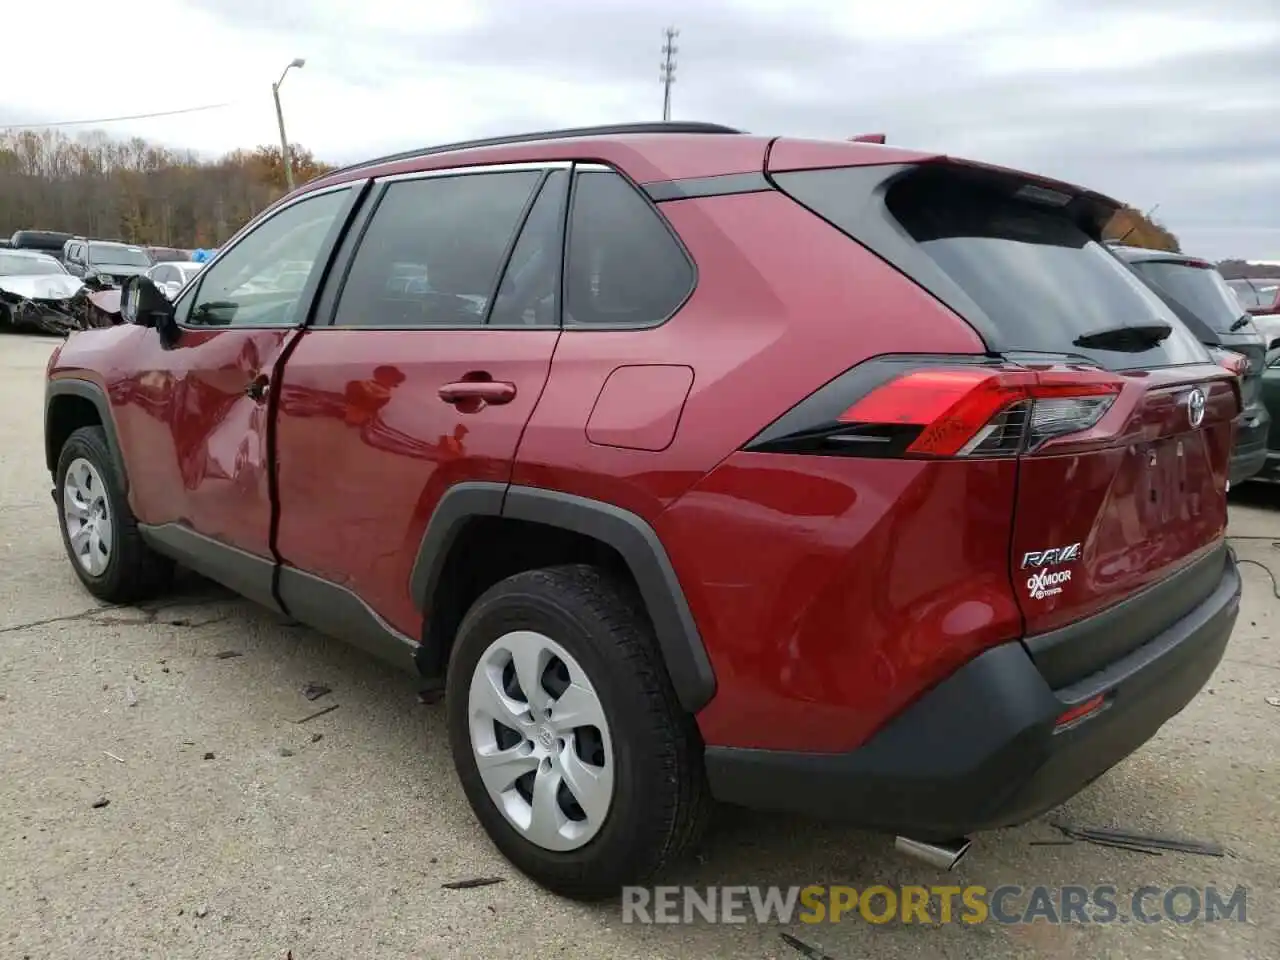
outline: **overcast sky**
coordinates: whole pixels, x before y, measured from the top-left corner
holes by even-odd
[[[1144,209],[1152,207],[1191,253],[1280,259],[1280,0],[650,0],[116,0],[105,7],[100,0],[7,0],[0,125],[112,117],[232,101],[234,106],[191,114],[101,125],[102,129],[214,154],[278,139],[269,87],[292,57],[305,57],[305,69],[291,72],[281,90],[289,136],[327,161],[350,161],[392,150],[502,132],[660,118],[659,50],[668,21],[681,28],[673,117],[723,122],[758,133],[843,137],[860,132],[886,132],[892,142],[1021,167],[1089,185]]]

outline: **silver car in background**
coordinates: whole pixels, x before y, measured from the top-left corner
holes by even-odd
[[[202,268],[203,264],[186,261],[170,261],[159,263],[151,267],[146,274],[159,289],[172,301],[180,291]]]

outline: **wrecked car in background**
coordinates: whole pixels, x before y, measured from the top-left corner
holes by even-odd
[[[63,265],[51,255],[27,250],[0,250],[0,327],[23,331],[65,334],[75,330],[112,325],[118,321],[118,290],[107,289],[93,278],[86,282],[69,274]]]

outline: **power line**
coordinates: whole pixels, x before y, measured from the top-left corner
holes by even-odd
[[[14,130],[85,125],[94,125],[117,122],[174,116],[225,108],[235,105],[236,101],[203,105],[173,110],[91,119],[57,121],[42,123],[25,123],[0,125],[0,132]]]
[[[672,25],[664,30],[665,43],[661,49],[664,56],[663,61],[660,65],[660,81],[664,86],[663,120],[669,122],[671,110],[671,87],[675,80],[676,61],[675,56],[679,49],[674,42],[680,31]]]

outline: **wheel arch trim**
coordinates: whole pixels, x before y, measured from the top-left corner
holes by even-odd
[[[44,413],[44,442],[47,467],[51,474],[56,471],[61,450],[52,448],[51,439],[51,415],[56,405],[54,401],[61,396],[71,396],[86,400],[93,404],[97,410],[101,425],[106,435],[107,445],[115,460],[123,485],[123,492],[127,495],[129,491],[128,472],[107,393],[103,387],[93,381],[72,377],[66,377],[46,382]]]
[[[412,570],[410,586],[414,602],[422,612],[428,610],[453,545],[469,520],[479,516],[501,517],[543,524],[586,536],[615,549],[632,574],[652,622],[666,668],[683,709],[696,713],[713,697],[716,687],[714,672],[678,576],[657,533],[643,518],[612,504],[554,490],[498,483],[462,482],[446,490],[431,517]]]

